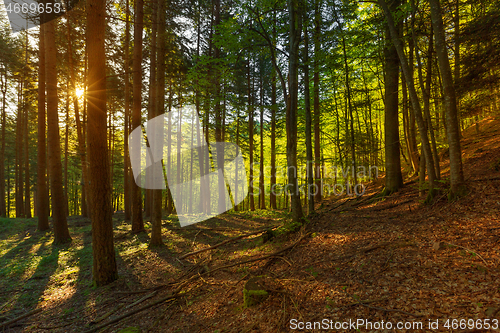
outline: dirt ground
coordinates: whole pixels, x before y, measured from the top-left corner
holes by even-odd
[[[244,237],[211,250],[181,258],[183,254],[208,247],[241,235],[283,224],[292,229],[287,212],[258,211],[254,213],[228,213],[208,221],[184,228],[178,228],[172,219],[164,220],[164,248],[147,249],[147,234],[133,235],[122,214],[115,214],[115,238],[120,279],[111,285],[96,289],[91,286],[91,232],[89,219],[73,216],[69,221],[73,242],[67,247],[50,246],[52,234],[36,233],[34,220],[22,221],[15,227],[4,224],[0,235],[0,325],[36,309],[41,311],[3,328],[3,332],[85,332],[94,329],[100,332],[286,332],[297,331],[332,332],[475,332],[500,331],[500,287],[499,283],[500,241],[500,119],[488,118],[479,123],[479,134],[473,126],[466,130],[462,141],[464,172],[469,194],[449,203],[446,190],[449,173],[446,151],[442,153],[442,189],[431,204],[425,204],[419,194],[418,179],[410,179],[402,190],[384,199],[375,195],[382,190],[382,181],[373,182],[362,197],[326,198],[306,225],[296,232],[288,232],[282,226],[269,241],[260,234]],[[244,307],[243,289],[246,282],[257,275],[268,296],[264,301],[251,307]],[[100,329],[121,316],[125,318]]]

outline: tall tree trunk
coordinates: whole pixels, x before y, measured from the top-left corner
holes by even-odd
[[[6,128],[5,130],[6,122],[6,107],[7,81],[7,70],[4,66],[4,72],[0,74],[0,89],[2,93],[2,113],[1,117],[2,127],[1,137],[0,158],[0,217],[6,217],[7,215],[6,197],[5,178],[5,140]]]
[[[253,86],[251,78],[251,74],[250,59],[247,59],[247,83],[248,105],[249,120],[248,124],[249,146],[249,161],[250,165],[249,176],[249,196],[250,210],[255,212],[254,193],[254,173],[253,166],[254,144],[254,108],[252,94],[253,90]]]
[[[165,13],[165,1],[159,0],[158,5],[157,19],[158,25],[158,35],[156,39],[157,63],[157,81],[155,86],[156,90],[157,103],[156,104],[155,116],[159,116],[164,113],[165,101],[165,40],[166,36],[165,32],[166,28]],[[159,246],[163,245],[162,234],[162,202],[163,192],[160,188],[152,191],[153,198],[152,201],[152,213],[151,220],[152,226],[151,237],[149,245],[152,246]],[[162,135],[155,139],[157,145],[164,141]]]
[[[320,188],[315,188],[314,193],[313,190],[314,186],[313,167],[313,157],[312,134],[312,120],[310,100],[310,87],[309,64],[309,45],[308,26],[307,17],[304,17],[305,22],[304,29],[304,35],[303,58],[304,63],[303,67],[304,77],[304,90],[305,112],[305,126],[306,148],[306,162],[307,188],[306,195],[308,203],[308,214],[314,213],[314,198],[319,189]]]
[[[56,63],[57,55],[55,39],[55,20],[45,23],[45,47],[46,51],[45,58],[46,80],[47,102],[47,122],[48,160],[52,201],[52,213],[54,228],[54,244],[66,243],[71,241],[66,216],[66,211],[64,197],[62,173],[61,154],[58,114],[58,101],[57,80]]]
[[[454,23],[454,38],[455,42],[454,49],[454,82],[456,88],[460,82],[461,72],[460,68],[461,64],[460,41],[460,0],[455,0],[455,11],[453,19]],[[456,101],[458,110],[460,107],[460,99],[457,95]],[[461,118],[459,114],[457,114],[457,118]],[[459,134],[461,138],[462,136],[461,131]]]
[[[429,39],[429,45],[427,53],[427,69],[425,83],[424,81],[422,71],[422,64],[418,49],[415,50],[415,54],[417,59],[419,80],[423,94],[424,104],[424,114],[431,140],[432,152],[436,175],[436,179],[440,180],[440,169],[436,143],[432,121],[430,113],[430,96],[431,90],[432,68],[433,40],[432,26],[431,31]],[[417,46],[415,35],[413,33],[414,42]],[[421,165],[422,168],[422,162]]]
[[[66,111],[65,128],[64,154],[64,195],[65,199],[64,201],[67,217],[70,214],[69,209],[68,185],[68,156],[69,134],[69,117],[70,97],[70,93],[69,82],[67,82],[66,89],[66,103],[65,107]]]
[[[29,109],[28,105],[25,105],[24,112],[24,136],[25,134],[24,143],[24,163],[25,175],[24,173],[25,179],[25,188],[24,199],[25,207],[24,209],[26,218],[32,218],[31,209],[31,192],[30,194],[31,187],[30,180],[29,147],[29,130],[28,125],[29,119],[28,115],[29,113]]]
[[[266,209],[265,200],[264,172],[264,84],[261,70],[260,83],[260,141],[260,154],[259,177],[259,209]]]
[[[23,94],[24,126],[24,166],[25,172],[24,176],[25,186],[24,201],[25,205],[24,209],[25,213],[25,217],[31,218],[31,196],[30,192],[31,188],[30,179],[29,147],[29,109],[28,102],[24,99],[27,97]],[[29,65],[28,58],[28,30],[26,30],[25,49],[25,59],[26,69]],[[28,88],[28,75],[26,74],[24,79],[26,88]]]
[[[236,203],[236,198],[239,198],[239,188],[238,183],[239,185],[239,168],[238,163],[236,163],[235,168],[235,183],[236,185],[234,191],[233,197]],[[237,111],[236,118],[236,144],[239,148],[240,140],[240,118],[239,111],[237,108],[236,113]],[[234,211],[239,211],[240,209],[240,204],[235,204],[234,209]]]
[[[105,2],[97,0],[88,0],[87,5],[87,45],[89,57],[88,90],[87,94],[88,104],[88,134],[90,169],[90,191],[93,198],[92,217],[93,279],[94,286],[101,286],[113,282],[118,276],[113,239],[113,231],[110,176],[108,151],[106,141],[106,75],[105,40],[105,17],[106,13]]]
[[[270,203],[271,209],[277,209],[276,194],[276,129],[276,114],[278,106],[277,103],[277,79],[276,70],[273,66],[271,77],[271,156],[270,161],[271,165],[270,188]],[[273,15],[272,41],[273,45],[276,41],[276,13],[274,10]],[[273,60],[272,58],[273,65],[276,61],[274,54],[272,54]]]
[[[320,126],[320,102],[319,98],[320,82],[320,62],[321,42],[320,44],[321,27],[320,0],[315,0],[315,7],[314,11],[315,15],[314,45],[314,69],[313,80],[314,88],[313,92],[314,124],[314,174],[316,187],[317,191],[315,197],[315,201],[319,203],[322,199],[322,192],[321,161],[321,139],[320,135],[321,131]]]
[[[350,130],[351,152],[352,166],[353,186],[356,186],[357,182],[357,167],[355,147],[354,125],[352,100],[349,75],[350,69],[349,71],[348,59],[346,49],[345,37],[342,37],[342,43],[344,60],[345,74],[345,82],[347,99],[348,107],[350,122]]]
[[[38,86],[38,113],[37,158],[37,204],[38,230],[43,231],[49,229],[48,212],[48,197],[46,194],[47,189],[46,174],[46,125],[45,92],[45,43],[44,38],[45,24],[40,25],[39,50]]]
[[[434,187],[435,175],[431,149],[423,117],[421,108],[415,88],[413,80],[403,47],[401,40],[395,27],[391,12],[384,0],[378,0],[378,2],[382,8],[385,14],[390,32],[391,37],[397,51],[400,62],[408,87],[410,100],[412,104],[421,138],[423,150],[425,155],[426,165],[429,177],[429,188],[430,188],[428,200],[432,199],[434,192]]]
[[[447,137],[449,146],[450,166],[450,184],[451,182],[450,195],[451,198],[461,194],[461,187],[464,182],[461,155],[460,138],[460,134],[456,94],[448,56],[439,0],[430,0],[431,8],[431,16],[435,37],[435,43],[439,67],[442,78],[444,94],[444,104],[446,111]]]
[[[177,135],[177,148],[176,152],[177,160],[177,167],[176,172],[177,180],[177,184],[181,184],[182,180],[182,157],[181,159],[182,153],[182,120],[183,116],[182,109],[182,101],[181,90],[178,94],[179,102],[178,114]],[[183,209],[183,205],[184,201],[181,195],[181,186],[177,186],[176,191],[176,203],[175,207],[177,215],[183,214],[184,210]],[[180,83],[179,86],[180,89]]]
[[[157,78],[156,80],[157,72],[157,44],[158,22],[158,0],[151,0],[152,13],[151,24],[152,25],[151,34],[150,57],[149,86],[148,118],[149,121],[156,116],[157,108]],[[144,215],[152,221],[153,190],[146,188],[145,191],[145,211]],[[150,183],[153,178],[153,168],[146,168],[146,178],[151,180],[146,182],[146,184]],[[148,137],[148,141],[152,140]]]
[[[124,53],[124,70],[125,74],[124,76],[125,84],[124,101],[125,105],[124,108],[124,139],[124,202],[125,220],[131,220],[131,172],[130,167],[129,144],[128,139],[129,141],[130,111],[130,79],[129,75],[130,65],[130,17],[129,0],[126,0],[125,8],[126,14],[125,30]]]
[[[398,54],[393,43],[390,42],[391,38],[389,29],[387,27],[386,32],[386,44],[384,49],[385,59],[385,98],[385,158],[386,175],[385,182],[385,193],[390,194],[399,190],[403,185],[403,180],[401,171],[400,152],[398,107],[399,105],[398,97],[399,79],[399,63]],[[390,10],[396,10],[400,1],[394,0],[390,4]]]
[[[15,172],[16,170],[15,179],[15,198],[16,214],[16,218],[24,217],[24,205],[23,194],[24,190],[23,181],[23,149],[22,151],[23,143],[23,126],[22,99],[23,83],[21,78],[19,82],[18,99],[18,107],[16,123],[16,159]]]
[[[272,84],[271,91],[271,156],[270,160],[271,165],[270,188],[270,203],[271,209],[277,209],[276,194],[276,138],[276,113],[278,105],[276,100],[277,98],[276,73],[274,69],[272,71],[271,86]]]
[[[222,124],[221,109],[221,74],[219,69],[215,69],[214,81],[215,97],[214,95],[215,131],[215,136],[216,142],[220,142],[224,141]],[[226,209],[226,197],[225,199],[226,187],[223,171],[224,159],[224,152],[223,145],[219,144],[217,147],[217,151],[218,181],[218,212],[224,212]],[[221,9],[221,5],[220,0],[214,0],[214,15],[215,35],[220,37]],[[221,51],[218,45],[215,45],[214,54],[214,59],[219,60]]]
[[[142,99],[141,95],[142,85],[142,70],[141,66],[142,58],[142,44],[143,22],[143,0],[136,0],[135,5],[134,40],[133,69],[133,101],[132,128],[134,129],[141,126],[141,103]],[[142,213],[142,200],[141,191],[135,181],[131,182],[132,202],[132,233],[144,232],[144,225]]]
[[[297,0],[288,0],[288,9],[290,17],[289,30],[289,72],[288,89],[289,93],[287,107],[286,127],[287,131],[287,160],[289,187],[291,202],[292,219],[296,222],[301,222],[303,215],[298,184],[297,161],[297,120],[298,98],[298,85],[299,47],[301,36],[302,25],[300,11],[300,2]]]

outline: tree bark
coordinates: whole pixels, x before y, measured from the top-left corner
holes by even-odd
[[[249,202],[251,211],[255,211],[254,192],[254,174],[253,165],[254,143],[254,138],[253,140],[254,132],[254,117],[253,94],[253,86],[251,78],[251,74],[250,59],[247,59],[247,82],[248,102],[248,106],[249,120],[248,124],[249,146],[249,161],[250,165],[249,176]]]
[[[44,42],[45,34],[44,35],[45,26],[40,24],[39,51],[38,86],[38,123],[37,146],[38,150],[37,155],[37,205],[38,227],[38,231],[44,231],[49,229],[48,212],[48,198],[46,194],[47,189],[46,174],[47,169],[46,164],[46,123],[45,88],[45,40]]]
[[[271,77],[271,156],[270,161],[271,165],[270,186],[270,205],[271,209],[277,209],[276,194],[276,127],[276,114],[278,105],[277,104],[277,81],[276,68],[273,67]],[[272,39],[273,45],[276,41],[276,13],[274,10],[273,17]],[[273,57],[272,62],[276,63],[274,52],[271,56]]]
[[[306,149],[306,160],[307,190],[308,212],[306,213],[310,214],[314,212],[314,200],[316,194],[319,190],[319,188],[315,189],[316,193],[312,191],[315,186],[313,174],[313,162],[312,129],[312,120],[310,100],[310,86],[309,63],[309,42],[307,18],[305,18],[306,22],[304,26],[304,36],[303,59],[304,63],[303,67],[304,77],[304,90],[305,112],[305,127]]]
[[[92,217],[93,280],[94,286],[103,286],[116,280],[118,276],[113,239],[113,230],[109,160],[107,144],[106,113],[106,75],[105,40],[105,17],[106,13],[105,2],[97,0],[88,0],[87,5],[87,45],[89,57],[88,88],[87,96],[88,104],[88,135],[90,170],[90,192],[93,198]]]
[[[322,191],[321,162],[321,139],[320,135],[321,131],[320,126],[320,102],[319,98],[320,84],[320,62],[321,42],[320,44],[321,27],[320,0],[315,0],[315,7],[314,11],[315,15],[314,46],[314,68],[313,81],[314,87],[313,91],[314,125],[314,175],[317,192],[315,196],[315,202],[322,202]]]
[[[55,39],[55,20],[45,23],[45,43],[46,53],[45,57],[46,79],[47,101],[47,122],[48,156],[52,202],[52,213],[54,228],[54,244],[66,243],[71,241],[66,216],[66,211],[64,197],[62,173],[61,154],[58,114],[58,102],[57,79],[56,65],[57,53]]]
[[[141,65],[142,59],[142,44],[143,22],[143,0],[136,0],[135,5],[134,42],[133,67],[133,101],[132,128],[134,129],[141,126],[141,108],[142,96],[141,92],[142,88],[142,69]],[[132,202],[132,233],[139,233],[144,231],[144,225],[142,213],[142,201],[141,190],[134,181],[131,182]]]
[[[0,158],[0,217],[7,217],[6,193],[5,172],[5,140],[6,128],[5,130],[6,122],[6,107],[7,81],[7,69],[8,68],[4,67],[4,72],[0,74],[0,90],[2,93],[2,113],[1,117],[2,127],[1,137]]]
[[[259,209],[266,209],[265,200],[264,174],[264,84],[261,70],[260,83],[260,141],[260,149],[259,182]]]
[[[129,141],[130,111],[130,80],[129,76],[130,64],[130,17],[129,0],[126,0],[125,9],[126,14],[124,50],[124,71],[125,73],[124,78],[125,82],[124,103],[125,103],[124,110],[124,179],[124,202],[125,220],[131,220],[131,172],[130,167],[129,144],[128,139]]]
[[[286,127],[287,131],[287,172],[289,181],[288,186],[291,200],[292,220],[299,223],[303,217],[297,174],[297,119],[298,97],[298,75],[299,57],[298,53],[302,27],[300,12],[300,2],[297,0],[288,0],[288,9],[290,17],[289,32],[289,72],[288,89],[289,93],[287,107]]]
[[[391,12],[384,0],[378,0],[378,2],[384,11],[392,40],[397,51],[401,66],[407,83],[410,100],[412,104],[420,135],[426,162],[426,165],[429,177],[429,187],[430,189],[428,199],[432,199],[434,191],[434,187],[435,175],[431,149],[423,117],[421,108],[415,88],[412,75],[406,58],[401,40],[395,27]]]
[[[156,39],[157,47],[156,46],[157,56],[157,81],[155,87],[157,91],[156,93],[157,101],[156,105],[155,116],[159,116],[164,113],[165,97],[165,40],[166,36],[165,32],[166,28],[165,15],[165,1],[159,0],[158,5],[157,19],[158,25],[158,35]],[[151,237],[149,245],[152,246],[159,246],[163,245],[162,234],[162,203],[163,191],[159,189],[152,191],[153,198],[152,201],[152,214],[151,218],[152,228]],[[163,140],[163,136],[160,136],[154,140],[157,140],[157,144]]]
[[[427,69],[425,83],[424,81],[422,71],[422,64],[418,49],[415,50],[415,54],[417,59],[419,80],[423,94],[424,104],[424,114],[431,140],[432,152],[436,175],[436,179],[440,180],[440,169],[436,143],[432,121],[430,113],[430,97],[431,89],[432,67],[433,41],[432,26],[431,31],[429,38],[429,45],[427,53]],[[415,36],[413,34],[414,42],[417,45]],[[422,162],[421,167],[422,169]]]
[[[456,94],[450,65],[447,50],[441,11],[439,0],[430,0],[431,10],[431,16],[435,37],[435,43],[439,67],[442,79],[444,94],[444,98],[443,102],[446,110],[447,136],[449,146],[450,166],[450,197],[454,197],[460,194],[462,185],[464,180],[463,175],[463,171],[461,155],[460,138],[460,131],[458,117],[458,112]]]
[[[277,209],[276,194],[276,138],[276,112],[278,106],[276,100],[277,96],[276,77],[276,73],[274,69],[272,70],[271,85],[272,85],[271,90],[271,156],[270,160],[271,165],[270,188],[270,205],[271,209]]]
[[[386,28],[386,44],[384,49],[385,61],[384,65],[385,69],[385,97],[385,161],[386,174],[385,183],[385,193],[390,194],[399,190],[403,185],[403,180],[401,171],[400,152],[399,123],[398,111],[399,107],[398,93],[399,87],[399,63],[398,54],[393,43],[390,42],[391,38],[389,28]],[[390,10],[395,11],[399,5],[399,1],[393,0],[390,4]]]
[[[24,210],[23,185],[23,153],[22,149],[23,135],[23,127],[22,100],[23,82],[22,84],[22,77],[19,82],[18,99],[18,106],[16,124],[16,149],[15,172],[15,198],[16,214],[16,218],[24,217]]]

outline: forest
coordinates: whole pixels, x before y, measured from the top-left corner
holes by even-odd
[[[372,332],[500,332],[500,186],[500,1],[489,0],[0,0],[0,331],[5,332],[271,332],[311,331]]]

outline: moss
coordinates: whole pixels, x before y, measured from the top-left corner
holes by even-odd
[[[244,307],[250,307],[254,305],[258,304],[264,301],[268,297],[269,293],[259,284],[259,280],[261,280],[261,277],[253,277],[247,281],[243,290]]]
[[[250,307],[254,305],[258,304],[265,300],[268,296],[268,292],[265,290],[245,290],[243,291],[244,299],[244,306],[246,307]]]

